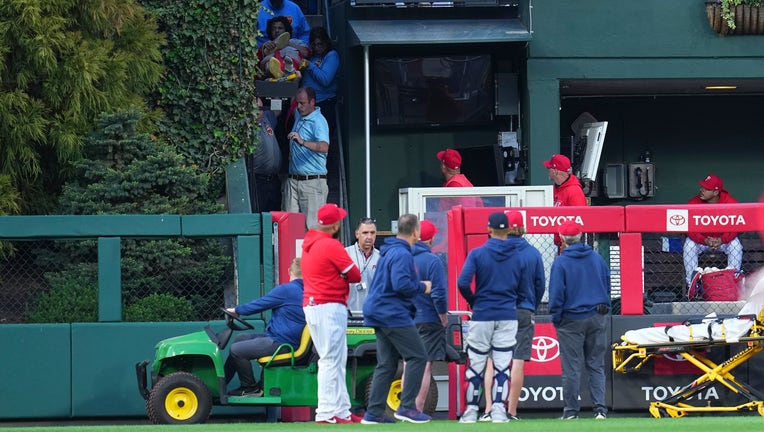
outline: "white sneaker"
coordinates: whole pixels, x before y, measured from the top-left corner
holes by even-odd
[[[476,423],[478,418],[478,407],[474,405],[468,405],[464,412],[463,412],[461,417],[459,421],[461,423]]]
[[[505,423],[510,421],[507,415],[505,407],[502,403],[496,403],[492,405],[491,412],[491,418],[493,423]]]
[[[602,412],[598,412],[595,416],[594,418],[597,420],[602,420],[607,419],[607,415],[606,414]]]

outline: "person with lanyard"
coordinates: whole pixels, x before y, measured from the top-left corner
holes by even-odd
[[[376,220],[368,217],[364,217],[359,220],[355,232],[357,242],[352,245],[345,248],[348,254],[360,270],[362,279],[360,283],[354,283],[350,284],[350,290],[348,300],[348,308],[352,314],[361,314],[363,306],[365,300],[380,257],[380,252],[375,246],[377,233]]]
[[[284,196],[284,206],[286,212],[303,212],[306,216],[306,228],[312,228],[317,222],[317,210],[326,203],[328,193],[326,159],[329,146],[329,134],[326,119],[322,116],[320,108],[316,107],[316,98],[314,89],[310,87],[300,87],[297,92],[295,98],[297,106],[294,125],[291,132],[287,136],[290,148],[289,171]]]

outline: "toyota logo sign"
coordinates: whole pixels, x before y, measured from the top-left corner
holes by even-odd
[[[557,340],[548,336],[537,336],[533,338],[532,344],[531,361],[544,363],[545,362],[549,362],[559,357],[559,344]]]
[[[670,217],[669,222],[671,224],[675,226],[679,226],[684,224],[685,222],[686,224],[686,219],[681,215],[674,215]]]
[[[689,223],[688,210],[684,209],[667,209],[666,212],[666,231],[672,232],[676,232],[687,231]]]

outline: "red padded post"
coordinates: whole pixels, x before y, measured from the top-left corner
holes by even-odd
[[[621,313],[624,315],[642,315],[644,307],[643,302],[642,242],[642,237],[641,233],[622,233],[620,236],[620,264],[621,286]]]

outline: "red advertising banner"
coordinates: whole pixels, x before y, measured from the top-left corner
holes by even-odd
[[[518,211],[523,214],[526,232],[532,234],[548,234],[555,233],[560,225],[567,220],[573,220],[580,224],[584,227],[584,232],[622,232],[624,228],[624,207],[618,206],[604,206],[598,207],[585,206],[581,207],[539,207],[505,208],[461,208],[464,215],[463,235],[487,233],[486,228],[488,217],[491,213],[501,211],[505,212]]]
[[[625,207],[625,227],[627,232],[736,232],[759,231],[763,229],[759,214],[764,206],[760,203],[742,203],[744,204],[660,205],[638,205]]]
[[[537,322],[534,327],[534,336],[532,344],[531,356],[531,360],[525,363],[525,367],[524,371],[526,376],[535,375],[561,375],[560,349],[556,335],[556,331],[552,323],[539,323]]]

